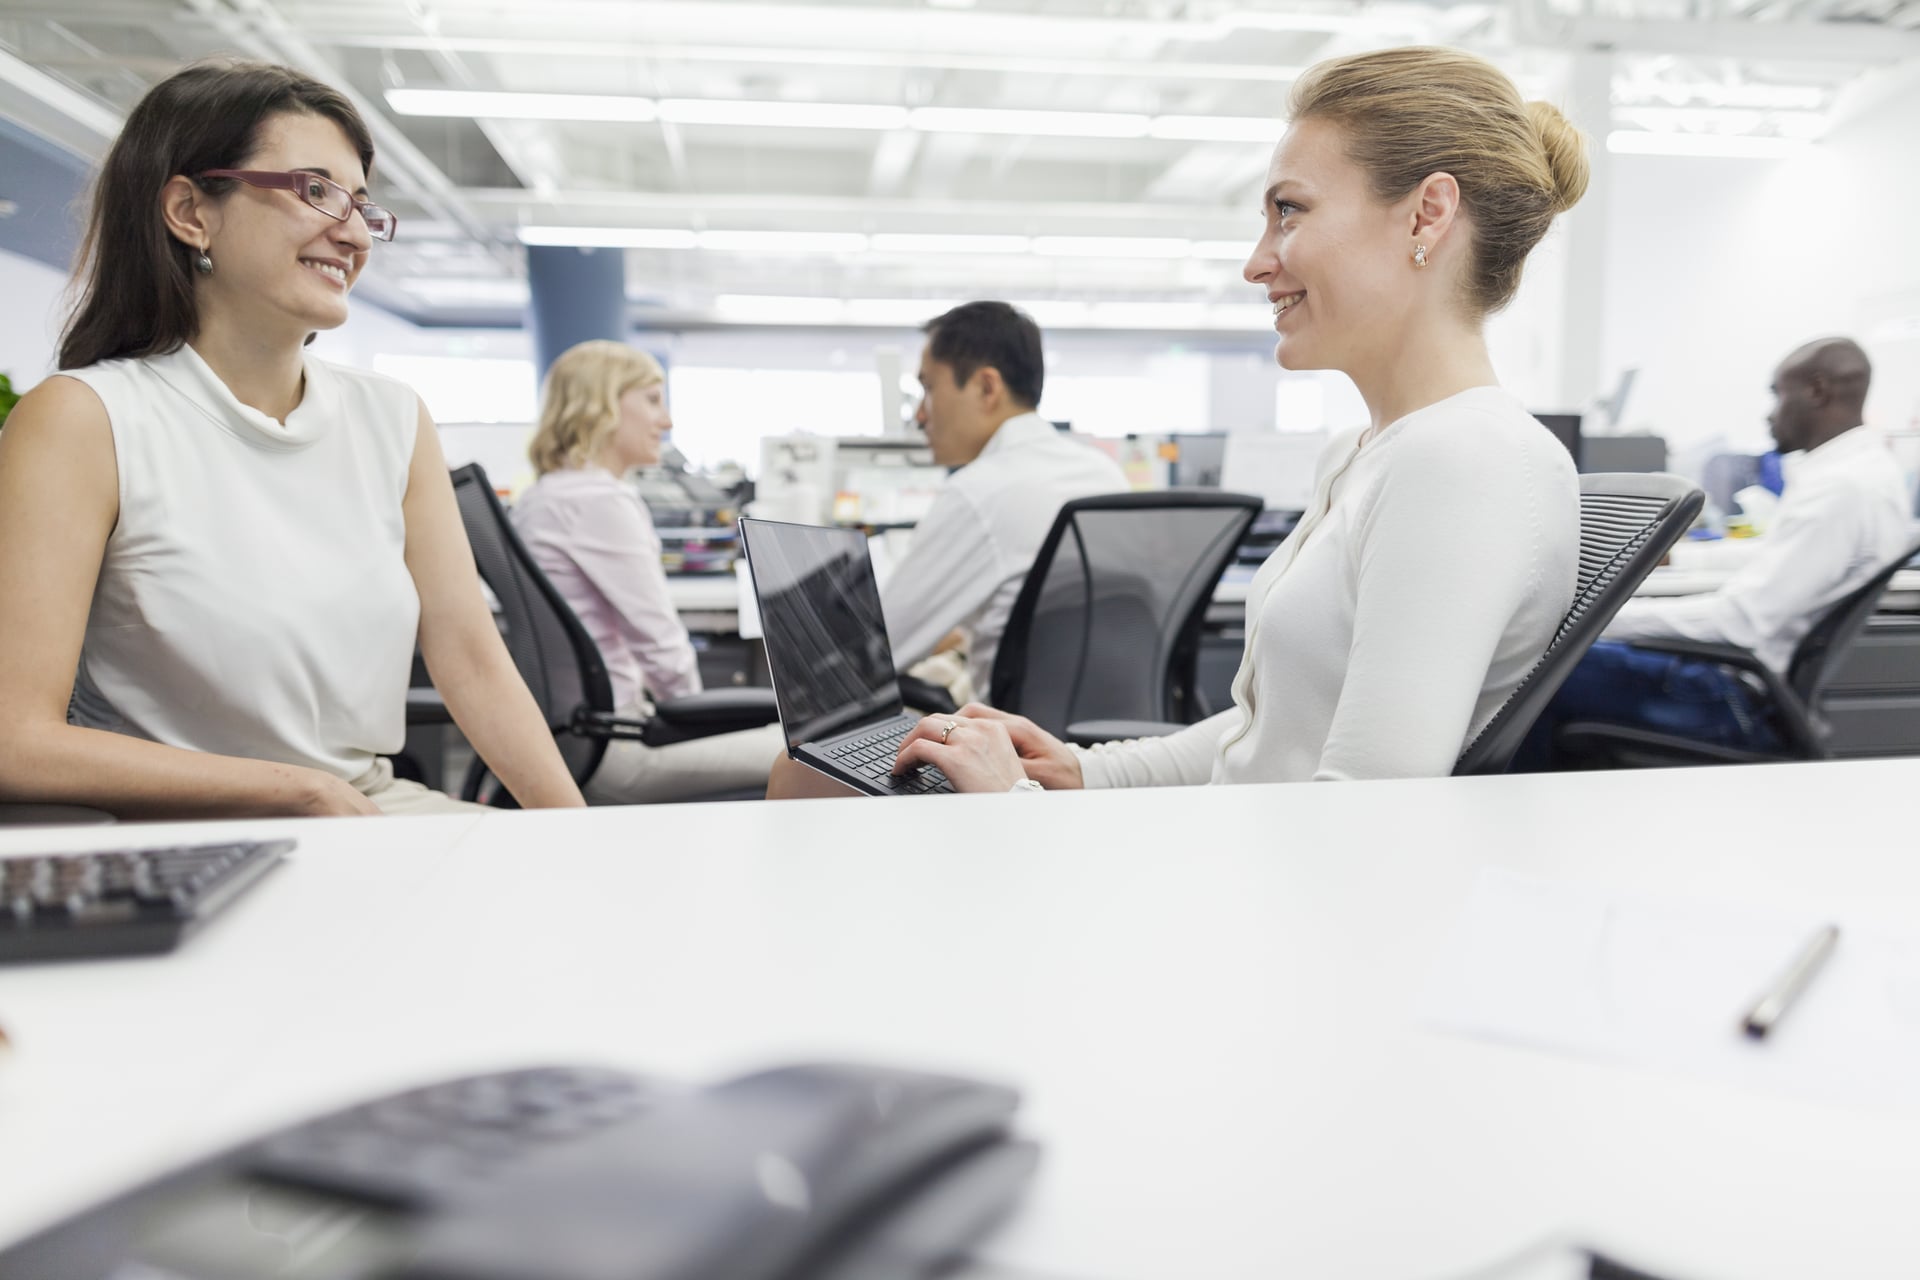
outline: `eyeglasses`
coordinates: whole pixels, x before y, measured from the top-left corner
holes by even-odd
[[[346,221],[355,209],[359,211],[372,238],[384,242],[393,241],[397,230],[397,216],[382,207],[357,198],[346,188],[327,178],[309,171],[207,170],[198,176],[202,179],[221,178],[237,180],[257,188],[290,190],[301,196],[308,204],[338,221]]]

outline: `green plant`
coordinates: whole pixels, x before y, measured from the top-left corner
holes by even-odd
[[[15,404],[21,397],[13,391],[9,377],[5,374],[0,374],[0,424],[3,424]]]

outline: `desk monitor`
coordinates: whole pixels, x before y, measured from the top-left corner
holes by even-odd
[[[1581,429],[1582,419],[1581,414],[1569,413],[1534,413],[1534,417],[1544,425],[1569,452],[1578,470],[1581,466],[1583,457]]]
[[[1268,510],[1304,511],[1311,502],[1316,464],[1327,443],[1326,433],[1258,432],[1226,436],[1220,486],[1228,491],[1261,495]]]
[[[1667,445],[1663,436],[1640,434],[1636,435],[1591,435],[1584,438],[1581,471],[1591,473],[1624,472],[1664,472],[1667,467]]]

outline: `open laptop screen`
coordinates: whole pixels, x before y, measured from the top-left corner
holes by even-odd
[[[860,531],[744,519],[740,523],[761,615],[765,646],[782,721],[790,749],[826,737],[842,729],[902,712],[897,679],[865,537]]]

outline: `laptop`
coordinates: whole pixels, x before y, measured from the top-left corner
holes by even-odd
[[[790,757],[868,795],[906,795],[953,791],[951,783],[938,769],[926,767],[895,779],[890,774],[900,743],[921,720],[904,709],[865,536],[858,529],[823,527],[741,518],[740,536],[751,572],[778,709]]]

